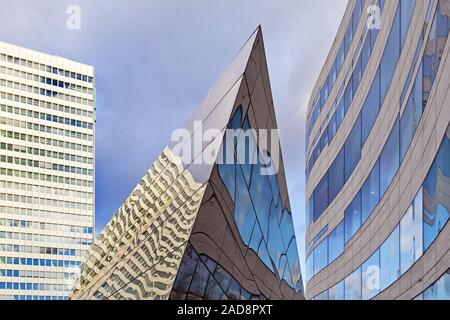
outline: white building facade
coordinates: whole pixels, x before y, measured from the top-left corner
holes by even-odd
[[[95,209],[94,181],[95,155],[94,144],[95,112],[94,67],[47,54],[0,42],[0,299],[33,300],[59,300],[67,298],[79,273],[79,266],[94,237]]]

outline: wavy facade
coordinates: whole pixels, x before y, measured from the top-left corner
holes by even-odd
[[[189,134],[181,149],[176,143],[168,146],[149,170],[92,245],[81,268],[81,273],[71,299],[304,299],[297,246],[282,162],[276,174],[265,175],[263,169],[272,155],[281,154],[278,144],[271,144],[267,149],[257,129],[277,129],[261,30],[258,28],[186,123],[185,128]],[[183,148],[195,142],[200,123],[204,132],[214,128],[216,133],[203,139],[201,148]],[[242,142],[249,146],[243,154],[236,151]],[[228,140],[229,130],[241,130],[239,134]],[[214,156],[216,161],[205,161],[205,156]],[[231,161],[222,161],[231,153]]]
[[[352,300],[385,299],[449,299],[450,287],[447,280],[450,266],[450,227],[447,223],[450,216],[450,99],[448,95],[450,83],[449,43],[448,38],[450,27],[450,0],[413,1],[409,0],[353,0],[349,2],[335,41],[314,89],[308,112],[307,128],[306,173],[307,178],[306,291],[309,299]]]

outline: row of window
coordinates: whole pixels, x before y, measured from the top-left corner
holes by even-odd
[[[430,246],[444,228],[450,218],[450,208],[446,196],[439,191],[439,187],[447,182],[450,176],[450,164],[447,159],[450,152],[450,126],[449,126],[431,167],[428,172],[421,189],[395,229],[384,243],[362,267],[356,270],[356,275],[352,274],[350,278],[358,276],[361,271],[364,279],[364,270],[370,267],[373,271],[377,269],[372,266],[379,266],[379,286],[368,296],[364,294],[364,286],[366,282],[362,281],[362,287],[358,284],[354,289],[356,293],[349,296],[363,299],[372,297],[385,289],[409,269],[422,255]],[[331,234],[318,245],[307,259],[307,281],[314,275],[331,263],[344,252],[344,245],[349,235],[353,233],[353,225],[343,220]],[[358,207],[352,214],[360,212]],[[346,232],[349,227],[351,232]]]
[[[25,166],[43,169],[63,172],[75,174],[79,174],[84,175],[93,176],[93,170],[89,169],[71,166],[48,162],[23,158],[15,157],[10,156],[0,155],[0,162]]]
[[[85,192],[65,189],[45,186],[41,185],[36,185],[23,183],[15,182],[0,180],[0,188],[11,190],[24,191],[35,194],[40,193],[48,195],[53,195],[66,197],[83,199],[94,200],[94,196],[92,192]]]
[[[393,77],[400,54],[402,45],[401,18],[402,6],[398,6],[392,28],[377,72],[361,111],[344,145],[314,191],[307,204],[307,224],[315,222],[333,201],[342,189],[346,182],[351,176],[361,157],[361,151],[376,120]],[[395,151],[400,145],[398,120],[380,156],[380,197],[384,193],[388,186],[399,165],[400,160]],[[421,116],[422,108],[426,103],[421,97],[426,95],[419,81],[427,81],[426,71],[417,75],[418,79],[414,94],[416,98],[412,107],[416,108],[415,117]],[[403,124],[402,135],[413,130],[407,126],[415,128],[416,124],[412,122]],[[404,152],[408,146],[410,142],[402,141]],[[429,42],[435,41],[431,32]],[[405,10],[410,18],[411,10]],[[427,52],[432,55],[438,52]],[[448,35],[448,28],[444,32]],[[371,211],[370,205],[367,210]]]
[[[15,244],[0,244],[0,251],[5,252],[19,252],[35,254],[61,255],[64,256],[75,256],[80,257],[84,256],[85,250],[73,249],[61,248],[47,247],[31,246]]]
[[[295,235],[291,213],[283,206],[278,185],[277,175],[268,176],[260,174],[264,166],[261,162],[260,152],[253,135],[247,135],[242,131],[240,136],[236,139],[224,137],[222,155],[235,154],[237,146],[244,145],[246,140],[248,146],[244,154],[240,154],[238,159],[234,157],[234,164],[225,161],[218,165],[219,174],[228,191],[234,203],[234,220],[240,233],[243,243],[256,252],[265,265],[273,272],[278,274],[279,279],[284,280],[295,290],[301,290],[301,277]],[[251,127],[247,116],[243,117],[241,105],[236,111],[229,123],[229,129],[238,129],[249,130]],[[254,157],[259,158],[254,161],[249,160]],[[229,142],[234,141],[234,145]]]
[[[14,194],[10,194],[0,193],[0,201],[15,202],[22,204],[31,204],[49,207],[58,208],[73,209],[85,211],[92,212],[94,206],[91,204],[53,199],[37,197],[29,196]]]
[[[396,65],[390,58],[388,53],[393,49],[398,62],[398,60],[406,35],[415,5],[415,0],[401,0],[386,48],[377,73],[373,82],[362,111],[364,122],[362,137],[362,145],[366,141],[381,106],[390,84]],[[376,38],[378,33],[373,32],[368,34],[362,48],[360,56],[354,64],[355,66],[344,93],[340,98],[340,102],[336,103],[337,107],[330,121],[323,131],[323,133],[312,153],[307,164],[307,178],[320,154],[333,139],[339,128],[348,110],[359,87],[374,46]],[[396,47],[399,40],[400,42],[400,47]],[[339,97],[335,101],[339,101]]]
[[[45,259],[29,258],[14,257],[10,257],[0,256],[0,264],[5,265],[12,265],[31,266],[50,267],[73,268],[78,268],[81,263],[80,261],[60,260]],[[28,272],[33,272],[34,275],[35,270],[27,270],[25,271],[28,275]]]
[[[329,93],[331,92],[338,75],[340,72],[343,65],[351,44],[362,13],[362,10],[365,5],[366,0],[356,0],[352,15],[348,25],[344,36],[344,40],[341,45],[334,62],[333,63],[327,77],[318,92],[313,104],[313,110],[307,123],[307,141],[309,141],[311,131],[322,109],[328,98]],[[384,0],[381,1],[381,6],[384,6]]]
[[[48,138],[40,136],[33,135],[11,131],[4,130],[0,130],[0,137],[30,142],[33,143],[62,148],[83,152],[93,153],[93,147],[88,145],[73,143],[66,141]]]
[[[70,95],[55,91],[23,84],[18,82],[15,82],[3,79],[0,78],[0,86],[4,88],[8,88],[24,92],[36,94],[47,97],[58,99],[63,101],[75,103],[80,105],[89,106],[93,106],[93,102],[92,100]],[[8,96],[14,96],[14,94],[2,91],[0,96],[4,99]],[[12,98],[8,97],[9,101]]]
[[[65,236],[64,237],[39,234],[24,233],[20,233],[16,231],[12,232],[4,231],[0,231],[0,239],[17,240],[37,242],[42,242],[54,244],[60,244],[71,245],[69,244],[78,245],[85,245],[89,246],[92,242],[92,239],[80,238],[71,237]]]
[[[93,158],[84,157],[76,155],[64,153],[48,150],[38,148],[28,147],[21,145],[6,143],[0,143],[0,150],[4,150],[32,155],[51,158],[68,161],[77,162],[83,164],[93,164]]]
[[[0,282],[0,289],[7,290],[16,290],[39,291],[70,291],[73,289],[73,285],[55,284],[40,283],[6,282]]]
[[[12,95],[10,101],[13,101],[24,104],[27,104],[34,107],[39,107],[44,108],[50,110],[76,115],[93,119],[94,117],[94,112],[83,109],[68,106],[48,101],[38,99],[21,95]]]
[[[68,298],[69,297],[63,296],[48,296],[28,295],[0,295],[0,299],[3,300],[42,300],[67,300]]]
[[[74,138],[86,141],[93,141],[93,135],[69,130],[62,129],[54,127],[15,119],[11,119],[6,117],[0,117],[0,124],[8,125],[10,126],[37,131],[43,133],[53,134],[71,138]]]
[[[93,89],[88,87],[84,86],[77,85],[72,83],[58,80],[53,78],[41,76],[32,73],[21,71],[17,69],[0,66],[0,73],[1,73],[15,77],[46,84],[56,86],[60,88],[63,88],[91,95],[93,94]]]
[[[6,176],[20,178],[29,179],[33,179],[37,181],[44,181],[63,184],[68,185],[85,187],[92,188],[94,183],[91,181],[72,178],[65,177],[46,174],[38,173],[27,171],[16,170],[12,169],[0,168],[0,176]]]
[[[92,129],[93,127],[93,123],[87,122],[82,121],[73,119],[49,114],[35,111],[31,110],[2,104],[0,107],[0,111],[7,112],[13,114],[20,115],[32,118],[58,123],[60,124],[73,126],[81,128]]]
[[[415,298],[415,300],[450,300],[450,269],[447,272],[443,274],[441,278],[439,279],[422,293]]]
[[[0,206],[0,214],[12,215],[17,216],[23,216],[29,218],[42,218],[49,219],[53,221],[76,221],[91,224],[93,219],[92,214],[88,215],[66,213],[62,213],[61,211],[42,210],[19,207],[4,206]]]
[[[82,81],[86,82],[91,83],[93,82],[93,78],[89,76],[74,72],[58,68],[24,59],[1,53],[0,56],[0,61],[5,61],[9,63],[12,63],[37,70],[55,74]]]
[[[328,115],[331,119],[327,126],[322,126],[321,130],[318,131],[317,136],[318,136],[322,133],[319,139],[313,141],[313,145],[317,143],[317,144],[312,151],[306,165],[306,176],[308,178],[311,171],[320,154],[328,144],[330,144],[338,130],[349,108],[358,89],[373,51],[378,34],[378,30],[369,30],[366,35],[364,43],[358,57],[354,57],[352,65],[353,71],[348,77],[349,79],[344,90],[345,81],[334,102],[336,107],[331,109]],[[414,3],[410,0],[407,0],[408,3]],[[361,44],[363,39],[364,34],[361,39]],[[327,123],[325,119],[324,124]]]
[[[0,277],[5,277],[28,278],[36,278],[34,279],[41,278],[53,279],[66,280],[74,280],[77,274],[73,272],[60,272],[52,271],[30,270],[26,270],[4,269],[0,269]]]
[[[55,231],[68,233],[68,232],[72,233],[76,233],[87,234],[91,235],[93,231],[92,227],[79,226],[50,223],[32,221],[12,219],[6,219],[0,218],[0,226],[14,227],[23,228],[27,228],[39,230]]]
[[[408,149],[416,130],[427,102],[424,96],[428,96],[432,86],[439,66],[440,56],[446,41],[434,41],[440,36],[441,39],[446,39],[444,35],[448,35],[449,27],[448,19],[441,14],[438,6],[429,37],[427,51],[423,58],[422,63],[418,68],[416,78],[411,89],[410,95],[400,118],[396,120],[395,124],[377,162],[371,172],[361,189],[347,209],[345,211],[345,220],[346,228],[345,241],[347,242],[361,227],[375,208],[389,186],[401,163]],[[338,167],[342,171],[344,166],[344,162],[338,154],[337,160],[330,166],[329,174],[324,176],[330,179],[330,183],[331,190],[335,186],[336,176],[333,174]],[[430,65],[429,60],[436,61],[433,65],[434,71],[425,71],[423,65]],[[423,84],[426,81],[429,85],[424,88]],[[439,42],[439,46],[435,45]]]

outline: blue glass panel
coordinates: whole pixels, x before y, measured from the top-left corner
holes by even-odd
[[[238,165],[236,175],[236,197],[234,215],[234,219],[239,231],[244,244],[248,245],[256,218],[252,203],[240,166]]]
[[[345,243],[347,243],[351,238],[359,229],[361,226],[361,192],[359,192],[350,204],[346,209],[344,213],[345,235]]]
[[[362,188],[362,223],[364,223],[373,211],[377,205],[379,201],[380,197],[380,177],[379,162],[378,160],[369,176],[365,182]]]
[[[435,159],[423,183],[423,222],[424,251],[428,248],[440,232],[443,229],[450,218],[450,204],[448,203],[446,190],[445,186],[447,185],[450,174],[450,144],[450,127],[449,127],[442,141]]]
[[[343,300],[345,299],[344,292],[344,281],[341,281],[334,286],[329,289],[328,292],[328,296],[329,300]]]
[[[389,287],[393,282],[397,280],[400,275],[400,239],[399,226],[397,226],[388,238],[383,244],[380,248],[380,290],[382,291]]]
[[[380,63],[380,101],[383,102],[386,94],[390,86],[397,64],[400,54],[400,11],[398,7],[386,46]]]
[[[319,183],[314,192],[314,197],[313,195],[314,203],[314,221],[318,221],[317,220],[325,210],[327,208],[328,204],[328,174],[327,172]]]
[[[394,125],[392,130],[384,147],[381,153],[380,158],[380,198],[382,197],[391,183],[393,178],[398,170],[400,162],[399,133],[399,121],[397,117]]]
[[[362,300],[368,300],[372,298],[377,295],[380,291],[380,266],[379,255],[380,253],[378,249],[362,266]]]
[[[345,300],[361,300],[362,295],[361,294],[362,289],[361,284],[361,267],[360,267],[356,270],[344,280],[345,282]]]
[[[328,255],[328,242],[326,237],[322,242],[318,244],[318,245],[314,250],[313,254],[314,268],[314,274],[316,274],[329,264],[327,259]]]
[[[333,262],[336,258],[342,254],[344,250],[344,223],[342,222],[329,234],[328,239],[328,259],[329,263]]]
[[[371,130],[379,112],[380,107],[379,94],[379,89],[380,73],[381,72],[377,71],[368,94],[362,108],[362,144],[364,144]]]
[[[400,0],[401,22],[401,45],[403,46],[407,33],[412,15],[414,10],[416,0]]]
[[[361,154],[361,115],[359,115],[357,120],[354,125],[345,143],[345,181],[347,181],[352,174],[354,169],[359,161]]]
[[[342,149],[330,167],[329,172],[329,200],[330,204],[334,199],[341,190],[344,184],[344,150]]]
[[[423,240],[422,233],[422,211],[416,212],[415,207],[413,203],[402,218],[400,222],[400,265],[401,274],[405,273],[422,255],[422,244]],[[421,191],[420,196],[421,198]]]

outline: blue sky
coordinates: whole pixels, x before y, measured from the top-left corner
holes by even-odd
[[[305,116],[310,94],[333,41],[347,2],[343,0],[118,0],[67,0],[0,0],[0,40],[93,65],[96,69],[97,101],[96,146],[96,231],[101,230],[169,141],[172,130],[181,126],[256,27],[262,25],[277,118],[280,131],[284,162],[303,270],[304,266],[304,244],[305,218],[304,184]],[[68,16],[66,12],[68,5],[78,5],[81,10],[81,30],[70,30],[65,26]]]

